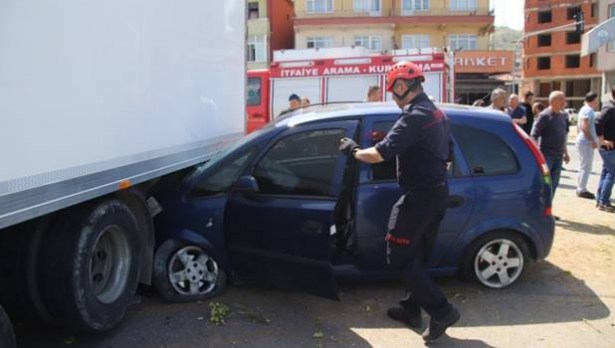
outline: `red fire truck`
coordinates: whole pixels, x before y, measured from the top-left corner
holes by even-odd
[[[411,61],[421,66],[425,74],[426,80],[424,86],[426,93],[439,102],[452,101],[453,81],[450,77],[455,75],[448,70],[451,65],[447,55],[434,49],[408,50],[397,50],[388,55],[372,54],[364,47],[344,47],[338,48],[310,49],[275,51],[273,61],[269,69],[255,70],[248,71],[247,96],[247,131],[251,132],[263,126],[278,115],[288,107],[288,98],[292,93],[309,99],[311,103],[354,102],[365,101],[369,86],[378,85],[384,91],[386,74],[394,63],[405,60]],[[390,93],[383,93],[383,101],[392,100]]]

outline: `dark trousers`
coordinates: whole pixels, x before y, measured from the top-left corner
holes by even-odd
[[[411,295],[403,301],[407,304],[420,306],[432,317],[441,318],[450,312],[451,306],[440,289],[428,275],[426,266],[433,248],[440,224],[445,214],[448,194],[447,185],[427,190],[413,190],[403,195],[393,207],[389,221],[389,234],[387,238],[387,250],[388,262],[392,267],[401,269],[403,273],[402,278],[407,291]]]

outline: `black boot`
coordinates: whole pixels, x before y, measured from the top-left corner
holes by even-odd
[[[412,328],[422,328],[422,322],[421,309],[419,305],[403,300],[399,302],[400,306],[388,308],[387,315],[394,320],[399,321],[407,325]]]
[[[451,308],[447,314],[441,318],[431,318],[429,326],[422,335],[425,342],[433,342],[444,334],[447,328],[455,324],[460,318],[460,313],[456,308],[451,306]]]

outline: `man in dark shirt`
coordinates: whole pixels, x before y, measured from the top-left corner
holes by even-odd
[[[443,334],[448,327],[456,323],[460,317],[458,310],[451,305],[437,285],[431,280],[427,273],[426,264],[433,247],[440,223],[444,216],[447,205],[448,190],[447,177],[447,163],[451,157],[452,149],[448,119],[444,113],[438,109],[423,91],[422,84],[425,80],[421,69],[415,64],[408,62],[399,62],[393,66],[387,77],[387,91],[391,92],[396,103],[402,110],[400,117],[384,139],[373,147],[361,150],[352,139],[346,138],[341,140],[340,150],[358,160],[369,163],[377,163],[396,158],[398,182],[404,193],[392,209],[388,225],[387,244],[387,255],[390,266],[403,270],[403,279],[408,295],[400,301],[401,307],[389,308],[388,316],[416,328],[421,327],[421,306],[431,317],[430,324],[423,334],[423,339],[427,342],[434,341]]]
[[[550,106],[541,113],[531,132],[531,137],[538,141],[540,149],[545,158],[551,174],[552,188],[552,194],[554,195],[559,183],[563,162],[568,163],[569,159],[566,145],[567,141],[567,116],[563,108],[566,102],[564,93],[560,91],[553,91],[549,97],[549,102]]]
[[[524,101],[520,105],[525,108],[526,114],[526,123],[522,127],[527,134],[530,134],[531,132],[534,121],[533,103],[534,93],[530,91],[526,91],[524,95]]]
[[[597,192],[597,206],[600,210],[610,212],[615,212],[615,207],[610,202],[613,186],[615,182],[615,86],[612,89],[612,99],[603,108],[596,122],[596,131],[599,141],[600,146],[599,151],[603,161],[603,166]]]
[[[517,94],[511,94],[509,97],[509,107],[507,111],[511,118],[512,118],[513,122],[522,127],[527,123],[526,112],[523,106],[521,106],[519,102],[519,98]]]

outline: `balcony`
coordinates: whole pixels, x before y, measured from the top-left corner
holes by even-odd
[[[295,11],[294,25],[359,24],[427,24],[458,23],[492,24],[494,20],[494,13],[487,8],[477,8],[473,10],[451,10],[448,8],[438,8],[426,10],[418,10],[399,8],[385,9],[371,11],[367,10],[343,9],[337,9],[333,11],[325,12],[317,12]]]
[[[247,21],[248,31],[249,35],[259,35],[264,34],[262,35],[269,34],[270,32],[270,22],[268,18],[261,18],[257,19],[250,19]]]

